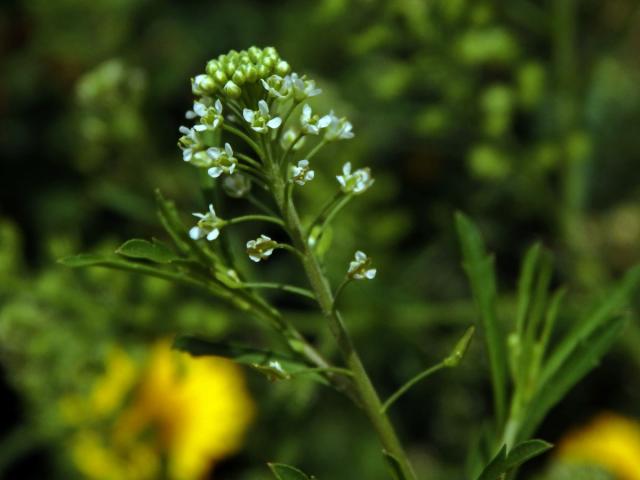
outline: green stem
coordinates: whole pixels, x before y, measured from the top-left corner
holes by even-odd
[[[389,407],[405,393],[416,384],[425,378],[431,375],[444,368],[447,368],[447,365],[443,362],[441,362],[436,365],[429,368],[414,377],[408,381],[386,400],[382,406],[380,411],[383,413],[387,411]]]
[[[333,309],[334,299],[330,286],[315,255],[306,242],[295,206],[290,200],[285,204],[284,199],[286,186],[284,180],[274,171],[273,193],[287,223],[294,246],[302,253],[302,262],[307,276],[320,308],[337,343],[339,349],[349,370],[353,373],[353,380],[362,407],[366,413],[375,430],[384,449],[398,459],[404,476],[409,480],[417,480],[416,476],[405,452],[387,415],[381,411],[382,405],[378,395],[367,373],[339,312]]]
[[[323,138],[309,153],[305,158],[308,160],[315,156],[315,155],[320,149],[326,145],[327,141]]]
[[[255,221],[259,221],[271,223],[284,227],[285,226],[284,222],[280,219],[276,217],[265,215],[255,214],[250,215],[246,215],[233,218],[225,221],[225,225],[232,225],[244,222]]]
[[[306,289],[291,285],[279,283],[263,282],[251,282],[247,283],[242,283],[244,288],[272,289],[281,290],[287,292],[294,293],[307,298],[315,299],[314,293]]]
[[[351,279],[349,276],[345,276],[345,277],[334,293],[334,301],[332,310],[333,308],[334,312],[337,308],[337,304],[340,296],[345,287],[350,283]]]
[[[240,138],[248,144],[261,159],[264,159],[264,153],[257,143],[246,134],[240,130],[226,123],[223,123],[223,129],[235,135]]]
[[[294,376],[311,373],[334,373],[351,377],[353,377],[353,373],[348,369],[337,367],[328,367],[326,368],[310,368],[298,370],[289,374],[292,376]]]
[[[242,153],[236,152],[234,155],[243,160],[252,166],[260,170],[261,172],[262,166],[258,161]]]

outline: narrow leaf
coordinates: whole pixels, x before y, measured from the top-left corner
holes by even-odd
[[[116,253],[123,256],[131,258],[148,260],[157,263],[166,264],[181,258],[165,246],[159,243],[153,243],[143,239],[131,239],[126,242],[116,250]]]
[[[608,319],[578,344],[574,348],[559,367],[555,369],[553,374],[544,380],[530,402],[529,412],[521,429],[520,436],[525,438],[533,433],[550,409],[554,406],[566,395],[568,391],[590,371],[595,368],[600,360],[609,349],[619,334],[625,322],[626,318],[622,316],[617,316]]]
[[[518,284],[517,309],[516,320],[516,331],[520,337],[523,335],[526,318],[530,303],[533,284],[536,267],[540,254],[541,247],[538,242],[529,248],[524,258],[519,277]]]
[[[486,347],[490,362],[497,424],[502,425],[505,417],[506,403],[506,367],[505,336],[501,331],[498,321],[496,307],[496,281],[493,260],[487,253],[479,231],[466,216],[459,212],[456,215],[456,224],[463,254],[463,264],[470,282],[476,307],[479,312],[484,333]]]
[[[624,277],[595,308],[589,316],[577,323],[575,330],[564,339],[554,351],[546,365],[541,382],[545,383],[566,363],[568,358],[580,343],[584,343],[586,338],[592,336],[593,331],[599,328],[603,323],[608,321],[628,300],[631,293],[638,288],[640,281],[640,266],[636,266],[627,272]]]
[[[262,373],[271,381],[288,379],[300,372],[305,372],[309,370],[309,365],[281,353],[245,346],[222,342],[215,342],[188,335],[180,335],[174,340],[173,348],[188,353],[193,356],[217,356],[231,359],[237,363],[249,366]],[[317,373],[310,372],[309,377],[322,383],[326,383],[325,378]]]
[[[485,468],[477,480],[498,480],[502,475],[507,473],[518,467],[527,461],[539,455],[552,448],[551,444],[541,440],[534,439],[523,442],[515,446],[511,451],[507,452],[506,445],[502,447],[498,453]]]
[[[273,474],[277,480],[313,480],[315,477],[306,474],[300,470],[294,467],[285,464],[279,463],[268,463],[268,466]]]

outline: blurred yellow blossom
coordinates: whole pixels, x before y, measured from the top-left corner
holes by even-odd
[[[570,463],[599,466],[613,474],[620,480],[640,480],[640,422],[611,413],[606,413],[598,416],[587,425],[568,434],[560,441],[557,450],[557,455],[560,460]]]
[[[141,368],[123,349],[115,349],[108,354],[105,373],[95,384],[86,402],[79,396],[65,398],[60,405],[64,420],[77,428],[70,442],[71,457],[77,468],[86,478],[100,480],[138,480],[162,478],[185,480],[202,478],[216,461],[237,451],[241,445],[243,436],[254,414],[254,407],[246,389],[241,370],[230,361],[218,357],[196,358],[172,350],[169,341],[160,341],[152,347],[146,363]]]

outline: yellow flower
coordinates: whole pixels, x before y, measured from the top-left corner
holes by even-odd
[[[162,467],[166,469],[162,474],[173,480],[194,480],[204,476],[216,461],[233,453],[240,448],[244,434],[254,415],[254,406],[247,392],[240,368],[230,361],[218,357],[196,358],[172,350],[169,341],[160,341],[152,347],[147,363],[138,369],[131,358],[121,349],[108,356],[106,372],[96,383],[87,402],[82,404],[79,398],[67,398],[61,406],[68,421],[75,420],[78,431],[71,440],[71,456],[77,468],[87,478],[98,480],[140,480],[160,478]],[[99,427],[106,419],[107,428]]]
[[[615,475],[618,480],[640,480],[640,424],[636,421],[614,414],[608,413],[597,417],[584,427],[569,433],[561,440],[557,449],[557,455],[560,460],[567,462],[598,466]]]

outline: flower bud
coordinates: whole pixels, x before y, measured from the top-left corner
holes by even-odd
[[[276,73],[281,76],[284,76],[289,73],[291,69],[289,63],[283,60],[282,60],[277,63],[277,64],[275,68]]]
[[[236,70],[232,77],[233,82],[240,86],[244,84],[246,80],[245,76],[241,70]]]
[[[215,60],[211,60],[207,63],[206,68],[206,72],[211,76],[215,75],[215,74],[220,68],[220,64]]]
[[[276,64],[277,59],[271,56],[267,56],[263,58],[262,63],[263,65],[267,66],[270,70],[273,69]]]
[[[225,67],[225,71],[228,77],[232,77],[237,68],[237,66],[236,62],[232,61],[228,61],[228,62]]]
[[[271,47],[268,47],[264,48],[263,53],[266,56],[273,56],[278,57],[278,54],[275,48],[270,46]]]
[[[257,47],[253,46],[248,49],[248,53],[252,61],[253,62],[258,64],[261,59],[262,55],[262,51]]]
[[[226,74],[221,70],[218,70],[213,76],[213,77],[218,84],[222,85],[226,83],[228,79]]]
[[[257,69],[258,75],[261,78],[267,78],[270,74],[271,73],[269,67],[267,67],[264,63],[259,65]]]
[[[252,65],[246,64],[243,67],[242,71],[247,81],[251,83],[256,82],[258,78],[258,72],[256,68]]]
[[[232,81],[228,81],[225,85],[223,89],[225,94],[230,97],[236,99],[240,97],[242,92],[241,88],[236,84]]]

